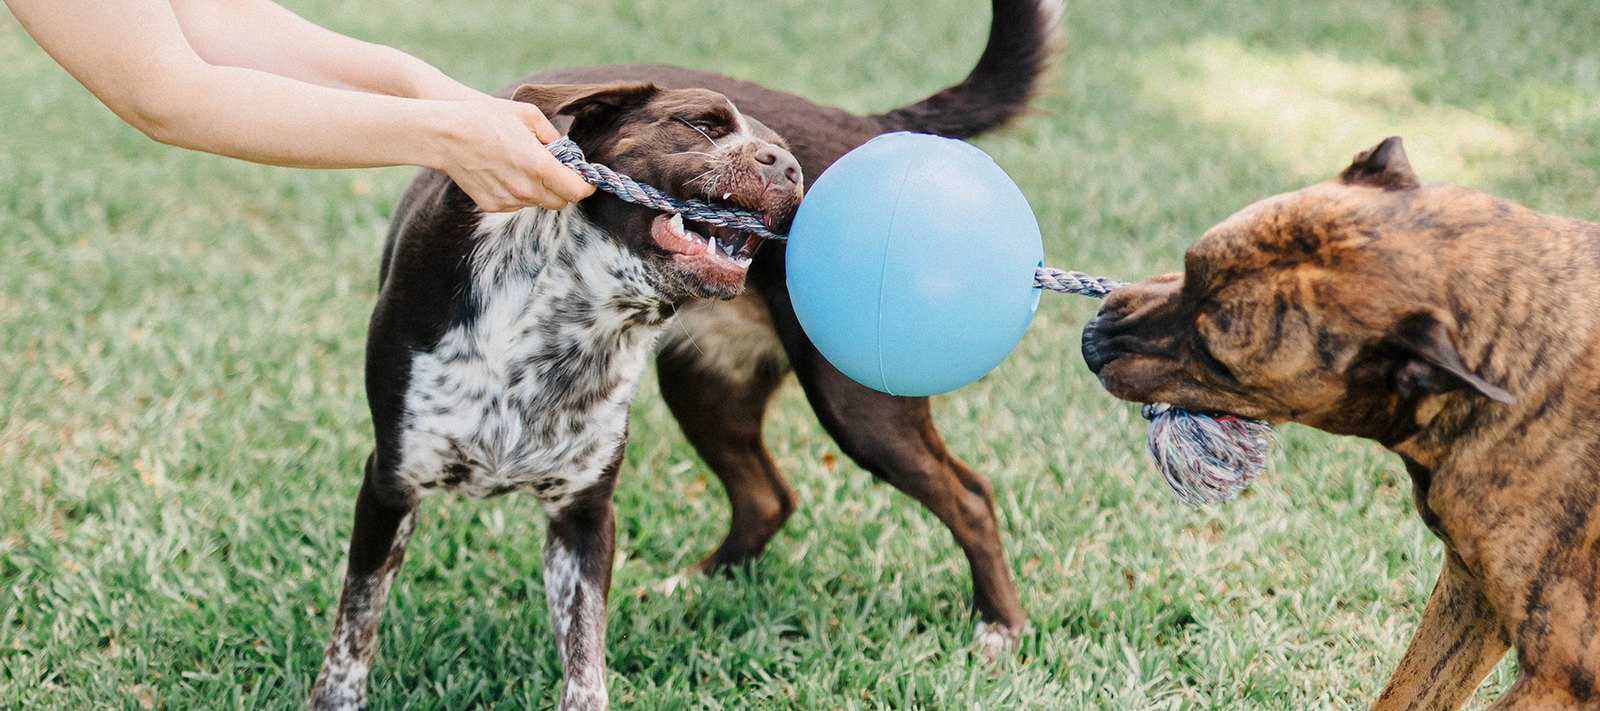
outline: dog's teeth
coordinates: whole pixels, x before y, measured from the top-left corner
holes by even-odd
[[[722,199],[725,201],[729,199],[731,196],[731,192],[727,192],[722,195]]]
[[[735,264],[741,268],[748,268],[752,262],[752,258],[747,257],[735,259]]]
[[[683,218],[680,214],[674,214],[669,221],[669,227],[676,236],[682,237],[686,236]]]

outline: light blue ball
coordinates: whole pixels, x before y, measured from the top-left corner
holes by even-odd
[[[977,380],[1004,360],[1024,335],[1037,308],[1040,291],[1032,286],[1036,269],[1042,262],[1042,243],[1036,219],[1020,189],[986,153],[960,140],[902,132],[878,136],[840,158],[809,189],[792,224],[786,248],[786,279],[793,305],[804,331],[828,361],[851,378],[871,388],[894,395],[919,396],[948,392]]]

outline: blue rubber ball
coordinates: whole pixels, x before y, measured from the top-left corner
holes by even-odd
[[[986,153],[960,140],[902,132],[878,136],[840,158],[816,180],[806,195],[793,222],[786,247],[786,279],[793,305],[804,331],[828,361],[851,378],[871,388],[894,395],[919,396],[948,392],[977,380],[1004,360],[1024,335],[1038,306],[1039,292],[1032,284],[1043,254],[1040,231],[1028,203],[1011,179]]]

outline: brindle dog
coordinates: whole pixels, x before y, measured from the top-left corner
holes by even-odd
[[[1371,438],[1400,454],[1412,478],[1418,513],[1446,547],[1445,562],[1413,640],[1374,709],[1456,709],[1512,646],[1520,664],[1516,681],[1493,709],[1595,709],[1600,663],[1600,354],[1600,225],[1538,213],[1500,198],[1448,184],[1419,184],[1396,137],[1362,154],[1336,179],[1253,204],[1209,230],[1186,254],[1184,273],[1152,277],[1114,292],[1084,331],[1083,353],[1105,387],[1116,397],[1309,425],[1329,432]]]

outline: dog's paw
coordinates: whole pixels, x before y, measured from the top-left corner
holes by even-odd
[[[670,596],[684,593],[693,585],[693,581],[698,579],[699,573],[691,569],[683,571],[651,586],[638,588],[637,595],[640,599],[647,599],[653,595]]]
[[[697,575],[693,571],[685,570],[662,581],[654,587],[654,591],[659,594],[669,596],[687,588],[691,583],[692,578]]]
[[[1018,648],[1022,631],[1003,624],[979,621],[975,627],[973,639],[970,649],[970,654],[986,666],[998,666],[1002,661],[1010,660]]]

